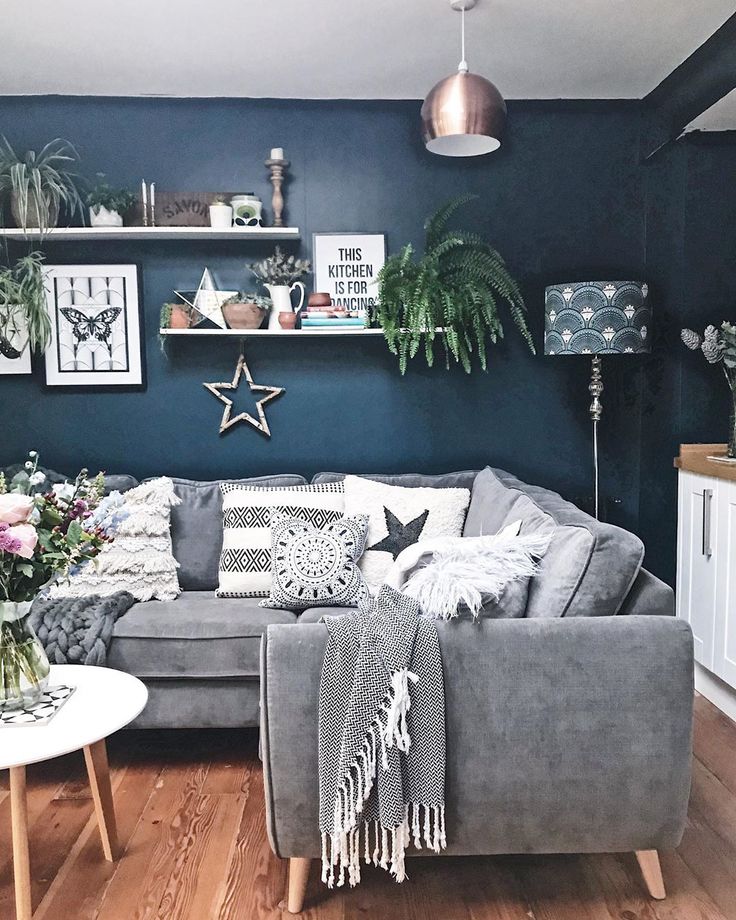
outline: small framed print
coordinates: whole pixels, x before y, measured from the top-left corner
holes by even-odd
[[[45,354],[46,385],[50,387],[143,388],[145,384],[141,307],[138,266],[131,264],[114,264],[100,265],[81,264],[77,265],[48,265],[45,269],[47,304],[52,330],[51,342]]]
[[[27,322],[22,310],[18,307],[14,308],[10,307],[0,316],[0,375],[20,375],[32,373],[31,351],[28,342]]]
[[[313,234],[314,291],[330,293],[334,305],[357,311],[367,310],[377,302],[377,276],[386,259],[386,235],[382,233],[356,233],[317,233]]]

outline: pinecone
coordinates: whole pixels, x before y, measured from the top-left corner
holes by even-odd
[[[707,361],[712,364],[719,363],[723,357],[724,345],[720,331],[712,325],[708,325],[705,330],[701,349]]]
[[[684,344],[691,350],[696,350],[701,347],[702,340],[701,336],[693,330],[685,328],[681,330],[681,338]]]

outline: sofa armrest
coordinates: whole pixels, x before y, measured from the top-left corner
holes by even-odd
[[[446,793],[448,853],[599,852],[669,848],[678,845],[684,826],[689,790],[693,693],[692,637],[688,624],[670,617],[630,616],[626,617],[458,621],[438,624],[446,687],[447,781]],[[283,857],[313,857],[319,854],[317,748],[318,692],[327,632],[324,625],[270,626],[262,644],[261,718],[269,836],[274,852]]]
[[[674,591],[669,585],[662,581],[643,567],[639,572],[620,610],[618,615],[651,615],[674,616],[675,612]]]

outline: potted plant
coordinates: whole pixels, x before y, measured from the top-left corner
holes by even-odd
[[[233,208],[224,200],[224,196],[217,196],[209,207],[210,227],[218,229],[231,229],[233,220]]]
[[[164,329],[172,328],[177,329],[190,328],[192,318],[191,311],[181,304],[175,303],[166,303],[161,307],[160,322],[160,327]]]
[[[0,703],[9,708],[26,706],[39,698],[48,681],[49,663],[43,648],[27,620],[33,600],[50,582],[97,555],[111,537],[121,518],[121,496],[117,493],[104,498],[104,480],[101,473],[91,481],[83,469],[74,482],[55,485],[47,491],[45,474],[38,469],[38,453],[32,450],[24,468],[8,483],[0,472]]]
[[[123,188],[115,189],[103,180],[104,174],[98,173],[98,182],[86,196],[86,203],[89,208],[90,226],[95,227],[123,227],[123,215],[130,210],[137,200],[135,194]]]
[[[250,271],[269,291],[272,307],[269,319],[269,329],[279,329],[278,313],[283,312],[293,312],[294,308],[291,299],[291,292],[296,286],[302,291],[296,313],[302,308],[306,292],[304,285],[299,279],[312,270],[309,260],[298,259],[292,255],[287,257],[277,245],[273,255],[249,266]]]
[[[78,159],[77,152],[70,143],[58,138],[50,142],[38,152],[30,151],[19,157],[4,136],[0,144],[0,204],[4,205],[9,202],[11,212],[17,226],[26,231],[30,228],[37,228],[43,233],[57,224],[61,207],[65,208],[68,219],[78,213],[82,216],[82,203],[77,187],[78,176],[69,170]]]
[[[254,293],[240,292],[224,302],[222,306],[222,314],[229,328],[238,329],[259,329],[265,316],[271,308],[271,299]]]
[[[432,366],[435,337],[440,336],[444,345],[447,368],[452,359],[470,373],[472,352],[476,350],[481,368],[486,369],[486,340],[496,343],[504,334],[497,306],[498,300],[505,300],[512,318],[533,353],[535,348],[526,323],[526,310],[521,293],[500,255],[477,234],[446,229],[447,221],[458,208],[478,196],[467,195],[447,203],[425,223],[426,239],[424,254],[416,260],[411,244],[388,259],[378,275],[378,303],[372,310],[372,318],[382,326],[390,350],[399,356],[401,374],[405,373],[408,360],[416,355],[423,343],[427,365]]]
[[[709,324],[702,335],[690,329],[682,329],[681,334],[682,341],[691,350],[701,350],[708,363],[721,366],[731,397],[729,436],[726,457],[736,460],[736,325],[723,321],[719,329]]]
[[[46,296],[43,273],[43,254],[35,252],[21,258],[13,267],[0,268],[0,354],[11,360],[20,358],[26,347],[39,352],[44,351],[51,340],[51,326],[46,304]]]

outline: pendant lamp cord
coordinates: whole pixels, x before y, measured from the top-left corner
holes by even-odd
[[[465,8],[462,8],[461,13],[461,60],[457,70],[463,73],[467,73],[469,69],[466,59],[465,44]]]

